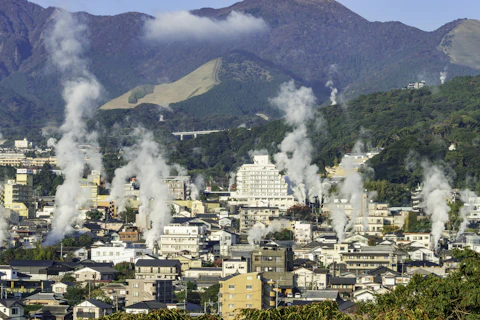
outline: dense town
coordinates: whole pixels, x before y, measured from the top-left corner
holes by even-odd
[[[72,224],[73,228],[57,245],[42,247],[50,233],[56,208],[55,197],[37,195],[33,177],[47,167],[55,176],[64,174],[56,166],[56,157],[27,156],[49,154],[49,150],[41,150],[25,139],[15,142],[13,147],[3,149],[0,155],[0,165],[16,170],[15,179],[8,180],[3,186],[0,197],[8,225],[2,226],[6,233],[3,244],[1,272],[1,309],[9,319],[62,319],[99,318],[121,310],[127,313],[147,313],[160,309],[181,309],[192,315],[218,314],[225,319],[234,319],[239,309],[264,309],[334,300],[341,312],[353,311],[358,302],[372,301],[379,294],[389,292],[399,285],[406,285],[414,275],[444,277],[458,268],[458,261],[452,255],[452,249],[468,247],[476,251],[480,250],[480,237],[467,229],[443,231],[439,237],[429,231],[410,231],[412,225],[430,220],[424,212],[422,186],[412,192],[410,207],[392,207],[387,203],[376,203],[365,189],[348,199],[336,198],[336,193],[324,192],[308,199],[292,195],[285,177],[266,155],[253,155],[251,161],[241,166],[223,189],[187,176],[165,176],[162,182],[168,189],[169,216],[155,241],[151,242],[146,236],[153,226],[141,213],[140,186],[132,176],[124,184],[125,203],[122,209],[111,197],[100,172],[92,171],[87,178],[80,181],[82,199],[77,199],[79,216]],[[363,167],[366,161],[381,150],[346,154],[339,166],[328,168],[322,190],[330,190]],[[478,221],[480,198],[474,196],[464,200],[464,208],[469,208],[464,226]],[[444,201],[450,205],[461,199],[460,191],[453,190]],[[338,228],[336,218],[341,210],[349,224]],[[34,251],[36,256],[24,254],[26,250]],[[85,150],[85,162],[89,161]]]

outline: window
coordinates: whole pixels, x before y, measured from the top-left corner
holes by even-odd
[[[246,289],[248,290],[252,290],[252,285],[246,285]]]
[[[133,292],[133,296],[136,297],[140,296],[139,295],[139,292]]]
[[[229,285],[229,289],[235,289],[235,285]]]
[[[252,299],[252,294],[247,294],[246,297],[246,299]]]
[[[12,313],[13,315],[18,314],[18,310],[19,309],[15,308],[10,309],[12,310]]]
[[[246,308],[251,308],[254,306],[251,304],[246,304]]]
[[[228,306],[229,308],[233,308],[236,306],[233,304],[229,304]]]
[[[139,286],[139,284],[138,283],[134,283],[133,286],[133,288],[138,288]]]
[[[253,277],[251,276],[247,276],[246,279],[249,280],[253,280]]]
[[[234,294],[229,294],[229,299],[233,299],[235,296]]]

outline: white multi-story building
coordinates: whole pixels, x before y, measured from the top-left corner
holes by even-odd
[[[193,257],[198,257],[207,252],[206,247],[206,235],[207,231],[206,226],[186,226],[179,224],[171,224],[164,227],[164,233],[159,241],[160,251],[163,256],[177,256],[187,254]]]
[[[312,240],[312,224],[299,221],[296,221],[294,225],[295,241],[298,244],[306,244],[311,242]]]
[[[224,259],[222,265],[222,277],[226,277],[235,274],[245,274],[249,272],[250,272],[250,267],[249,269],[250,261],[242,257],[236,257],[238,258]]]
[[[288,194],[288,185],[284,178],[274,164],[270,163],[268,155],[254,156],[254,164],[245,164],[240,167],[237,173],[236,180],[236,192],[231,194],[231,198],[236,200],[238,204],[254,206],[277,207],[284,211],[294,204],[294,197]]]
[[[116,242],[112,242],[111,244],[107,244],[96,246],[91,247],[91,260],[98,262],[111,262],[115,264],[125,262],[135,263],[138,259],[142,259],[146,254],[152,254],[152,249],[148,249],[144,244],[132,243],[127,243],[120,241]]]
[[[224,256],[228,255],[228,248],[237,243],[237,235],[233,233],[224,230],[220,230],[218,231],[212,232],[209,237],[209,240],[214,241],[219,241],[220,251],[220,255]]]

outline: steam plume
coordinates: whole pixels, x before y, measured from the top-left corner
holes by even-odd
[[[4,242],[10,238],[9,231],[9,225],[6,218],[6,211],[5,207],[1,204],[0,205],[0,247],[4,247]]]
[[[449,219],[448,215],[450,208],[447,204],[447,200],[451,195],[452,190],[450,186],[447,178],[439,167],[431,164],[427,162],[423,162],[422,165],[424,171],[423,176],[424,178],[422,192],[424,201],[422,204],[426,213],[430,218],[432,222],[432,234],[435,248],[437,248],[440,239],[445,228],[445,223],[447,223]]]
[[[457,238],[464,233],[467,227],[469,222],[467,218],[468,214],[472,211],[472,207],[464,205],[460,210],[460,215],[462,219],[457,235]],[[476,197],[476,196],[475,192],[473,192],[467,189],[468,190],[465,190],[461,191],[461,200],[466,204],[470,202],[470,198],[472,197]]]
[[[280,152],[274,156],[277,166],[281,170],[286,170],[289,180],[293,185],[292,187],[294,194],[298,201],[305,203],[308,197],[312,202],[315,196],[322,197],[322,187],[321,180],[317,173],[319,167],[311,164],[312,160],[311,154],[313,149],[307,131],[306,122],[314,118],[314,114],[313,109],[316,103],[316,100],[311,89],[303,87],[296,89],[294,81],[281,84],[279,96],[269,100],[271,103],[286,113],[285,118],[286,122],[294,128],[293,132],[288,133],[280,145]]]
[[[152,133],[137,129],[134,134],[142,140],[139,143],[125,151],[125,159],[129,161],[124,167],[118,168],[115,172],[115,176],[112,182],[112,187],[110,198],[115,201],[120,211],[124,210],[126,201],[124,191],[125,180],[135,174],[140,185],[140,192],[139,221],[143,222],[147,230],[143,230],[147,246],[153,248],[156,241],[158,241],[165,225],[169,223],[171,218],[170,210],[166,203],[171,197],[168,187],[163,181],[163,177],[169,176],[171,169],[163,157],[158,145],[153,139]]]
[[[440,80],[442,85],[444,84],[447,77],[448,76],[447,67],[446,68],[445,66],[444,71],[440,72]]]
[[[333,227],[336,232],[339,244],[343,241],[345,234],[345,228],[347,224],[348,220],[347,216],[343,208],[335,207],[333,207],[331,211],[331,220]]]
[[[55,25],[46,40],[46,49],[50,53],[52,64],[63,74],[63,98],[66,102],[65,111],[65,121],[60,130],[63,136],[56,146],[57,163],[64,173],[65,177],[64,184],[58,187],[55,200],[57,207],[55,211],[52,223],[52,231],[47,238],[46,244],[53,244],[59,241],[68,233],[72,231],[71,225],[77,218],[77,206],[81,191],[80,183],[85,165],[85,156],[78,146],[82,144],[95,144],[96,135],[90,135],[86,132],[85,119],[92,113],[101,94],[101,87],[94,75],[89,72],[85,61],[81,57],[84,45],[81,36],[86,27],[65,11],[57,11]],[[94,152],[90,155],[90,159],[100,159]],[[94,167],[98,164],[96,160]]]
[[[352,212],[350,217],[350,221],[347,227],[351,227],[354,225],[356,218],[360,216],[362,211],[363,187],[363,183],[362,179],[360,175],[354,168],[352,163],[350,159],[344,158],[342,162],[344,163],[344,167],[347,175],[342,184],[340,189],[341,197],[348,200],[352,207]],[[368,219],[367,221],[367,229],[368,227]]]
[[[229,191],[231,191],[236,181],[236,172],[232,172],[234,171],[230,172],[229,185]]]
[[[194,184],[193,182],[190,186],[191,192],[190,194],[191,200],[198,200],[200,196],[200,192],[204,189],[205,184],[205,180],[203,176],[202,175],[198,175],[195,179]]]
[[[332,80],[328,80],[325,86],[329,88],[331,91],[330,95],[331,105],[336,105],[337,103],[336,98],[336,94],[337,96],[338,92],[337,88],[334,87],[334,84]]]
[[[226,39],[233,39],[244,36],[248,36],[257,33],[262,33],[268,30],[267,25],[263,19],[239,12],[233,11],[224,19],[220,20],[205,17],[201,17],[194,15],[187,11],[179,11],[159,14],[155,19],[147,21],[145,25],[145,35],[148,40],[169,41],[185,41],[189,40],[200,41],[204,40],[211,41],[216,41]]]
[[[247,239],[249,243],[252,247],[257,243],[258,243],[268,234],[281,231],[281,225],[280,221],[276,220],[274,220],[266,227],[262,224],[257,224],[252,228],[248,231],[248,235]]]

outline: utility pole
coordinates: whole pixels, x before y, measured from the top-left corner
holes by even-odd
[[[61,249],[60,256],[61,260],[63,261],[63,242],[61,242],[61,244],[60,251]]]

